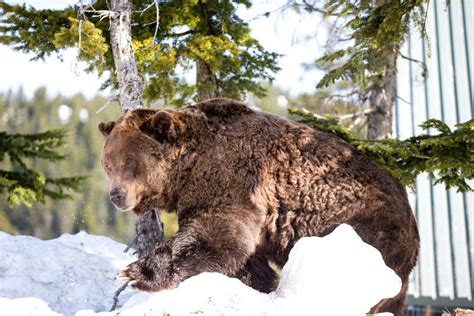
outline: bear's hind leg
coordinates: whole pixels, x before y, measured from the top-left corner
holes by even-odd
[[[373,307],[369,313],[369,315],[374,314],[387,312],[391,313],[395,316],[404,316],[404,305],[408,288],[408,278],[405,278],[402,282],[402,286],[401,290],[395,297],[381,300],[378,304]]]
[[[235,275],[239,279],[245,284],[261,292],[268,293],[274,290],[277,285],[278,277],[275,271],[271,268],[267,259],[254,254],[254,255],[249,258],[242,270],[241,270]]]

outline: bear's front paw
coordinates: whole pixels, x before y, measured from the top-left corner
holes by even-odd
[[[123,280],[129,283],[135,289],[143,291],[154,292],[162,290],[171,288],[175,286],[174,282],[170,281],[167,275],[161,274],[159,273],[161,269],[153,264],[148,258],[144,258],[134,262],[128,265],[124,270],[119,273],[118,278]]]
[[[149,291],[151,292],[160,290],[155,283],[155,279],[153,271],[145,265],[143,260],[139,260],[130,264],[123,270],[119,273],[118,278],[129,283],[129,284],[136,289],[144,291]]]

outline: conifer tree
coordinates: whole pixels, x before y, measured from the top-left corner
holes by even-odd
[[[46,197],[56,200],[71,198],[71,191],[78,191],[81,183],[85,178],[83,177],[68,177],[52,178],[44,176],[40,171],[34,170],[28,167],[24,159],[43,159],[53,163],[65,159],[65,156],[56,150],[63,145],[66,134],[65,130],[50,130],[45,132],[33,134],[8,134],[5,132],[0,132],[0,161],[4,161],[8,157],[10,162],[11,168],[5,170],[0,168],[0,188],[7,196],[7,200],[10,205],[17,205],[22,204],[29,206],[36,202],[44,202]]]
[[[400,48],[407,37],[411,25],[415,26],[420,32],[421,36],[425,37],[426,12],[425,7],[431,1],[425,0],[392,1],[388,0],[369,0],[365,1],[353,0],[344,1],[332,0],[288,0],[289,6],[304,10],[304,12],[316,13],[332,23],[335,30],[330,41],[337,44],[331,46],[325,54],[315,62],[326,71],[325,75],[317,84],[318,89],[326,88],[338,81],[343,80],[349,83],[358,94],[361,104],[365,102],[370,110],[365,113],[367,117],[367,139],[385,139],[391,137],[392,129],[392,110],[396,95],[396,59],[401,56]]]

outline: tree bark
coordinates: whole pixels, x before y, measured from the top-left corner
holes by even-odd
[[[197,96],[199,102],[209,99],[215,98],[220,96],[218,86],[218,82],[217,77],[211,70],[210,66],[203,60],[198,58],[196,61],[196,74]],[[216,36],[218,32],[213,28],[211,18],[211,14],[208,9],[207,3],[205,1],[199,0],[198,4],[201,10],[202,15],[202,19],[200,24],[200,28],[202,29],[204,34],[212,36]]]
[[[152,253],[156,246],[164,240],[164,233],[163,224],[161,221],[158,211],[150,211],[138,218],[136,224],[137,241],[136,248],[137,254],[139,258],[141,258],[147,255]]]
[[[131,0],[111,0],[111,8],[110,41],[115,68],[115,72],[119,86],[119,102],[122,113],[143,107],[142,102],[143,86],[141,78],[138,71],[131,43],[131,11],[132,5]],[[142,257],[151,252],[157,245],[163,241],[163,229],[158,210],[151,210],[137,219],[136,225],[137,241],[136,245],[138,256]]]
[[[196,61],[196,73],[197,93],[197,97],[199,102],[209,99],[215,98],[219,96],[218,89],[217,81],[217,77],[213,74],[210,68],[206,62],[200,59]]]
[[[393,44],[387,48],[387,64],[385,74],[380,79],[380,83],[374,85],[370,88],[369,97],[369,106],[372,110],[368,115],[368,120],[367,139],[383,139],[390,138],[392,133],[392,114],[393,106],[396,96],[396,74],[395,70],[398,44]]]
[[[115,72],[119,85],[119,101],[122,113],[142,107],[142,102],[143,84],[137,69],[136,63],[131,43],[131,0],[111,0],[111,10],[113,13],[111,16],[110,35],[110,39],[115,68]]]

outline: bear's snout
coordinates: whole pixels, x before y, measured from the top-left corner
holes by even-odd
[[[123,189],[119,187],[116,187],[112,189],[109,194],[110,200],[116,207],[120,209],[124,209],[125,207],[125,201],[126,193]]]

